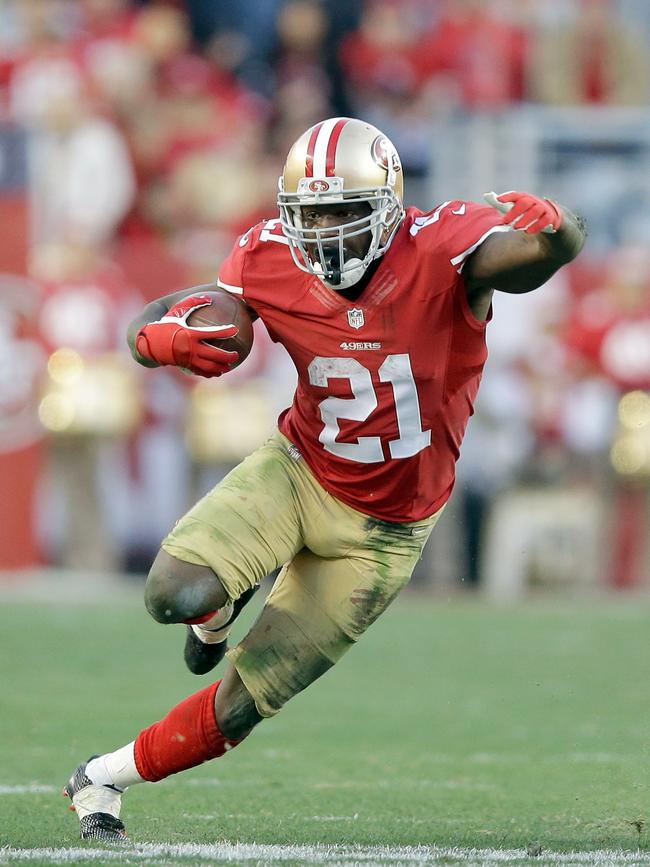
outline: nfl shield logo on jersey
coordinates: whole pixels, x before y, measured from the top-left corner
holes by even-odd
[[[356,308],[352,308],[347,311],[348,320],[349,324],[352,328],[357,329],[361,328],[365,323],[364,313],[362,309]]]

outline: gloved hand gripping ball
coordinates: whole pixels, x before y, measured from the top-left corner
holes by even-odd
[[[219,376],[235,367],[247,357],[252,346],[253,338],[252,322],[244,304],[238,299],[223,292],[206,292],[190,296],[172,306],[161,319],[143,326],[136,337],[136,350],[142,356],[161,365],[174,365],[205,377]]]

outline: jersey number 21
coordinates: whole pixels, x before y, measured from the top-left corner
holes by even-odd
[[[378,401],[369,370],[354,358],[337,358],[315,357],[308,367],[310,384],[326,388],[330,378],[348,378],[353,398],[326,397],[318,406],[324,426],[319,436],[319,440],[327,451],[342,458],[361,463],[375,463],[385,461],[380,436],[359,437],[354,443],[338,442],[336,438],[340,431],[339,420],[365,421],[378,406]],[[410,458],[431,444],[431,430],[423,431],[417,390],[408,354],[394,354],[387,356],[379,368],[379,381],[390,383],[393,390],[399,437],[388,443],[391,459]]]

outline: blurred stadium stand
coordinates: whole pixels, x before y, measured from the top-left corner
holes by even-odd
[[[366,0],[263,0],[256,2],[85,0],[0,0],[0,328],[5,338],[0,357],[0,578],[35,564],[144,572],[164,532],[192,501],[267,434],[292,392],[294,375],[286,358],[258,327],[254,353],[243,368],[220,382],[197,383],[170,370],[142,371],[130,362],[123,339],[125,324],[145,300],[213,278],[233,239],[256,220],[274,215],[275,182],[287,147],[302,130],[325,115],[355,113],[378,125],[393,138],[405,161],[408,201],[426,209],[449,198],[479,199],[484,191],[524,188],[564,201],[588,218],[591,239],[579,260],[531,297],[498,296],[489,332],[490,360],[459,466],[459,484],[414,579],[415,586],[445,590],[481,587],[494,598],[512,598],[534,588],[650,587],[648,524],[650,463],[650,71],[646,47],[650,34],[650,8],[645,0],[555,0],[540,4],[511,0]]]

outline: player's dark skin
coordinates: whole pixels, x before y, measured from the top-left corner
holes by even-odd
[[[488,315],[493,293],[497,290],[512,294],[522,294],[540,287],[562,266],[573,259],[584,244],[585,232],[578,218],[565,208],[562,227],[554,234],[537,233],[528,235],[521,231],[496,233],[488,237],[467,260],[463,271],[469,306],[477,320],[485,321]],[[210,568],[181,561],[161,549],[155,559],[148,576],[145,588],[145,605],[154,619],[163,624],[180,623],[223,607],[229,598],[218,576]],[[229,664],[215,698],[215,713],[220,730],[226,737],[236,740],[245,737],[262,718],[234,667]],[[366,203],[309,206],[303,209],[302,216],[304,228],[334,229],[368,214],[370,206]],[[189,295],[207,290],[215,291],[214,284],[183,290],[163,297],[146,306],[142,314],[129,327],[128,339],[134,358],[147,366],[154,366],[135,351],[135,339],[140,327],[162,317],[172,305]],[[360,297],[381,261],[376,260],[358,283],[338,293],[352,301]],[[370,242],[369,233],[352,236],[346,242],[346,247],[352,255],[363,259]]]
[[[333,229],[332,236],[338,248],[338,227],[367,216],[372,212],[369,203],[357,203],[341,203],[301,208],[302,225],[306,229],[320,229],[326,246],[327,240],[327,229]],[[370,232],[365,232],[357,235],[353,235],[345,240],[344,249],[350,258],[356,258],[363,259],[367,252],[371,241]],[[354,301],[361,295],[375,273],[380,260],[375,260],[366,271],[361,280],[347,289],[333,290],[349,300]],[[307,248],[311,254],[310,246],[308,243]]]

